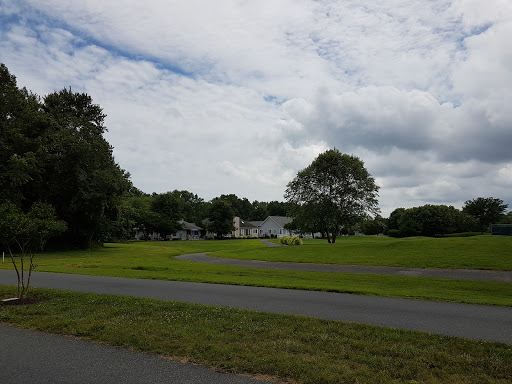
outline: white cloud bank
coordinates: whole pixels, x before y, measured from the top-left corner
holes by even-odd
[[[227,192],[259,200],[281,199],[286,183],[321,152],[332,146],[361,157],[381,187],[381,206],[385,215],[398,206],[408,207],[429,203],[446,203],[461,207],[465,200],[479,196],[497,196],[512,205],[511,181],[512,177],[512,53],[512,4],[507,0],[481,1],[349,1],[271,1],[249,2],[225,1],[83,1],[78,4],[64,0],[32,1],[0,0],[0,58],[23,85],[42,95],[66,87],[89,93],[107,112],[108,139],[120,164],[131,173],[135,185],[148,192],[187,189],[207,199]]]

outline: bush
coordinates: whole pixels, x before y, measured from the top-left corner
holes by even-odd
[[[400,231],[397,229],[389,229],[387,233],[387,235],[391,237],[398,238],[400,237]]]
[[[280,239],[280,243],[284,245],[302,245],[303,243],[302,239],[295,237],[285,236]]]

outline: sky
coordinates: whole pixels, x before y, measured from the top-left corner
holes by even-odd
[[[508,0],[317,0],[200,0],[111,0],[0,0],[0,59],[17,78],[19,87],[25,87],[42,96],[69,87],[76,92],[87,92],[106,114],[106,138],[113,147],[116,161],[129,172],[135,186],[147,193],[186,189],[207,200],[227,193],[260,201],[282,200],[287,183],[324,151],[333,148],[360,158],[380,188],[379,205],[385,217],[397,207],[407,208],[429,204],[446,204],[461,208],[467,200],[482,197],[499,197],[512,208],[512,2]]]

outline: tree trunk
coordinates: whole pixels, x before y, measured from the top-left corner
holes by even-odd
[[[17,276],[17,284],[18,282],[17,291],[17,295],[19,299],[20,293],[21,282],[20,279],[20,273],[18,269],[17,265],[15,261],[10,247],[8,248],[10,257],[16,272]]]

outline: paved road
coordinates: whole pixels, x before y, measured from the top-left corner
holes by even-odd
[[[252,379],[248,377],[221,373],[204,367],[167,360],[156,356],[132,351],[122,348],[103,345],[67,337],[20,329],[0,323],[0,383],[5,384],[25,383],[36,384],[105,384],[118,383],[129,384],[158,383],[195,384],[209,383],[230,384],[260,384],[269,382]]]
[[[293,290],[270,288],[168,281],[133,279],[39,272],[34,273],[32,283],[34,287],[55,288],[97,293],[105,293],[225,306],[271,312],[304,315],[318,318],[362,323],[463,337],[467,338],[502,342],[512,344],[512,307],[500,307],[387,298],[324,292]],[[15,275],[13,271],[0,270],[0,284],[15,284]]]
[[[175,256],[175,259],[198,262],[213,264],[229,265],[242,267],[264,269],[291,270],[325,272],[337,272],[360,273],[411,276],[440,278],[470,280],[505,282],[512,282],[512,271],[477,270],[465,269],[414,268],[398,267],[347,265],[323,264],[301,263],[273,262],[254,260],[247,260],[231,259],[208,256],[204,253]],[[269,242],[269,244],[278,245],[273,243]]]

